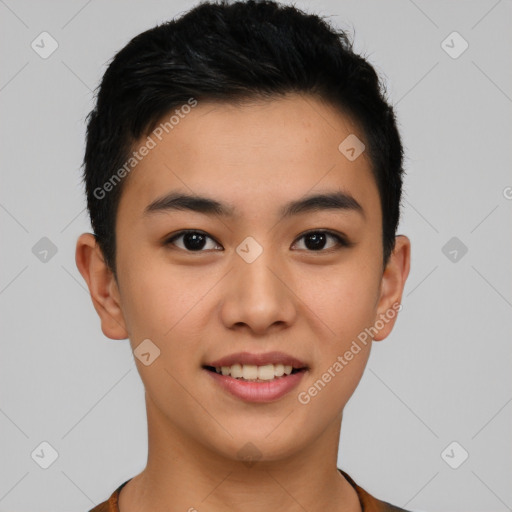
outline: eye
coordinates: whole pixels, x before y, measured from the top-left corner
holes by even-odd
[[[204,249],[206,244],[206,240],[208,239],[215,242],[213,249],[215,249],[215,246],[220,247],[212,238],[205,233],[200,231],[191,230],[187,231],[183,231],[166,240],[164,245],[178,245],[174,243],[177,240],[183,238],[183,243],[184,247],[178,247],[191,252],[205,252],[201,250]],[[208,248],[211,249],[212,247]]]
[[[344,238],[342,236],[330,231],[324,230],[318,230],[314,231],[311,231],[300,236],[298,240],[305,239],[305,246],[309,251],[320,252],[327,252],[330,250],[342,247],[349,247],[353,244],[350,243]],[[324,251],[326,242],[329,238],[334,239],[335,243],[326,249]]]
[[[195,230],[189,230],[185,231],[181,231],[165,241],[163,245],[174,245],[181,249],[191,252],[205,252],[202,250],[214,250],[222,247],[211,237],[203,232]],[[353,245],[340,235],[336,233],[326,230],[318,230],[308,232],[300,236],[297,240],[305,239],[305,249],[311,252],[327,252],[330,250],[343,247],[349,247]],[[329,238],[335,242],[325,249],[325,246]],[[210,248],[206,247],[208,239],[212,242]],[[182,239],[182,245],[177,244],[176,241]]]

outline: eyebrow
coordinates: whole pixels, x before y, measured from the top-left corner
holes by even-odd
[[[144,210],[144,217],[157,212],[182,211],[191,211],[208,215],[227,217],[234,217],[236,213],[235,207],[208,197],[193,195],[177,192],[172,192],[151,202]],[[330,210],[341,211],[352,211],[358,213],[364,218],[366,213],[358,201],[348,193],[337,191],[312,195],[287,203],[279,210],[279,217],[283,219],[305,213]]]

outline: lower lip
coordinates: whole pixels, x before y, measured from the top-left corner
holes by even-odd
[[[300,382],[307,370],[302,370],[298,372],[269,381],[261,382],[250,382],[237,379],[204,369],[202,369],[206,372],[213,378],[215,382],[232,395],[240,399],[250,402],[271,402],[279,399],[294,389]]]

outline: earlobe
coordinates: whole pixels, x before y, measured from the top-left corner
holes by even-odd
[[[377,313],[375,321],[376,326],[380,327],[374,337],[374,341],[380,341],[386,338],[390,333],[398,315],[398,311],[401,310],[401,303],[404,286],[410,270],[410,239],[404,235],[398,235],[395,240],[395,247],[388,263],[384,271],[381,284],[381,290]]]
[[[126,339],[128,335],[120,304],[117,284],[112,272],[106,264],[99,246],[93,234],[84,232],[77,240],[75,259],[77,267],[87,284],[94,307],[100,318],[102,331],[108,338],[117,340]]]

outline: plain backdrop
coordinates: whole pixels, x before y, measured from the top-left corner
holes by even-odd
[[[356,50],[366,55],[385,81],[390,100],[395,106],[406,152],[403,217],[399,229],[412,241],[412,267],[403,298],[403,309],[392,335],[375,345],[361,383],[345,409],[338,464],[362,486],[380,499],[417,511],[498,512],[512,508],[512,420],[511,343],[512,323],[511,250],[512,216],[511,131],[512,122],[511,1],[327,0],[295,2],[303,10],[324,15],[354,38]],[[1,243],[0,292],[1,325],[0,418],[0,511],[89,510],[144,467],[148,450],[143,389],[128,341],[111,341],[102,334],[90,297],[73,259],[77,235],[90,230],[80,172],[84,148],[85,118],[93,105],[93,93],[111,57],[137,34],[190,9],[196,2],[177,1],[93,0],[52,1],[0,0],[0,144],[1,166],[0,209]],[[42,452],[57,459],[45,470],[36,455]],[[44,51],[56,50],[44,59],[41,38],[45,38]]]

